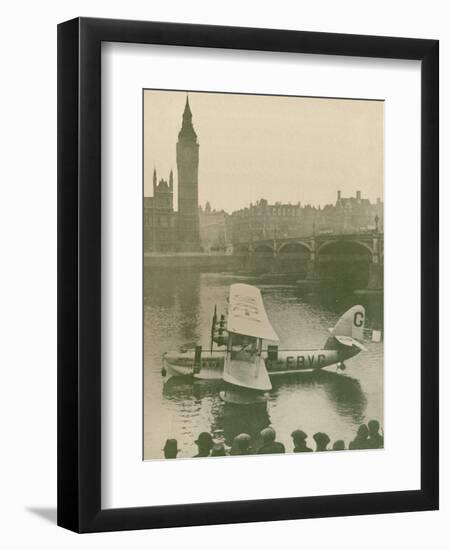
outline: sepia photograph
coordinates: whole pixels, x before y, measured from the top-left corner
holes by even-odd
[[[384,102],[380,100],[309,97],[143,89],[143,460],[150,460],[335,451],[373,451],[384,448],[384,326],[383,322],[384,222]]]

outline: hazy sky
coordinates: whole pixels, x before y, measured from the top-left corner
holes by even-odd
[[[335,202],[337,189],[341,189],[343,197],[355,195],[357,190],[373,201],[383,196],[383,132],[384,102],[372,101],[189,92],[189,100],[199,144],[199,201],[202,206],[209,200],[212,207],[232,212],[264,197],[272,204],[276,201],[320,205]],[[186,92],[148,91],[144,92],[144,194],[151,197],[153,168],[157,168],[158,178],[168,179],[170,168],[174,171],[175,190],[177,185],[176,154],[176,143],[186,99]],[[173,206],[177,209],[176,192]]]

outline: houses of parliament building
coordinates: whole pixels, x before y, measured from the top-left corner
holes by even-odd
[[[153,197],[144,197],[144,252],[197,252],[201,250],[199,221],[198,188],[199,145],[192,121],[192,114],[187,97],[182,120],[182,125],[176,146],[176,157],[178,181],[178,211],[174,211],[173,200],[173,171],[170,172],[169,181],[162,179],[158,180],[156,168],[153,173]]]

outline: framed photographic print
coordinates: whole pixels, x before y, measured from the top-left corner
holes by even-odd
[[[132,21],[79,18],[58,25],[58,524],[78,532],[86,532],[426,510],[438,508],[438,41],[427,40]]]

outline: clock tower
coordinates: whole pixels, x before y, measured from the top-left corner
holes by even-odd
[[[178,176],[178,225],[179,247],[181,251],[195,252],[200,250],[199,214],[198,207],[198,180],[199,146],[194,128],[192,122],[192,114],[190,108],[188,96],[183,115],[182,126],[178,136],[178,141],[176,147],[176,157]]]

